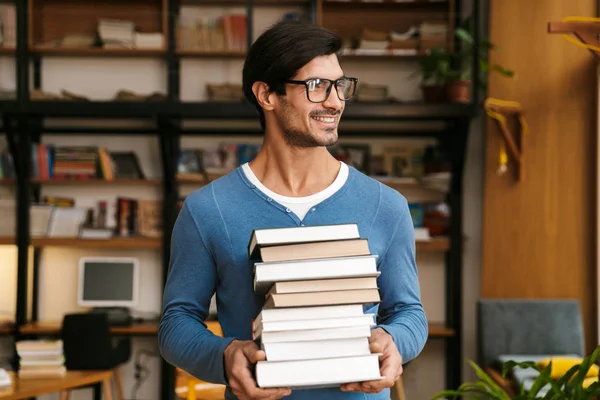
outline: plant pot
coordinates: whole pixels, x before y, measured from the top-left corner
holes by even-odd
[[[438,103],[446,101],[446,89],[445,85],[425,85],[421,86],[423,98],[425,102],[430,103]]]
[[[471,80],[456,80],[448,83],[446,87],[446,95],[449,102],[456,103],[470,103],[470,92]]]

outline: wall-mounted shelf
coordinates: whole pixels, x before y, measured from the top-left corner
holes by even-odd
[[[598,37],[600,33],[600,19],[587,17],[567,17],[559,22],[557,21],[552,21],[548,23],[548,33],[555,34],[560,34],[567,40],[588,50],[597,57],[600,57],[600,41]],[[575,39],[568,35],[573,35],[577,39]]]
[[[162,242],[160,238],[154,238],[136,237],[126,238],[116,237],[108,239],[65,238],[50,237],[31,237],[31,245],[38,248],[45,247],[66,247],[89,248],[110,248],[114,249],[121,248],[143,249],[161,248]]]
[[[524,167],[523,163],[524,143],[524,138],[528,131],[528,127],[523,114],[523,110],[519,102],[498,100],[499,99],[487,98],[484,105],[487,115],[496,120],[503,140],[500,152],[501,165],[499,166],[501,175],[508,168],[507,164],[506,147],[512,157],[514,166],[516,165],[515,172],[516,178],[519,182],[524,179]],[[516,133],[510,128],[511,124],[509,122],[508,117],[516,117],[520,126]]]
[[[102,185],[107,186],[111,185],[118,186],[157,186],[161,185],[162,181],[161,179],[117,179],[113,180],[93,179],[78,180],[74,179],[53,179],[47,180],[31,179],[31,184],[38,184],[46,186],[81,186]],[[14,186],[17,182],[13,179],[0,179],[0,186]]]
[[[47,57],[161,57],[166,55],[166,49],[116,49],[94,48],[73,48],[51,47],[45,48],[41,47],[30,49],[31,54],[38,54]]]
[[[193,50],[177,49],[176,54],[181,57],[190,58],[237,58],[241,59],[246,56],[246,52],[238,51],[209,51]]]
[[[7,105],[1,109],[8,113],[21,112],[27,114],[33,114],[45,118],[59,117],[86,118],[100,117],[113,118],[150,118],[158,116],[175,117],[190,119],[252,119],[257,118],[258,114],[254,106],[247,102],[233,103],[210,102],[162,101],[157,100],[139,101],[107,101],[33,100],[20,107],[16,101],[8,101],[0,102],[0,106]],[[477,115],[477,109],[471,104],[433,104],[417,102],[407,103],[384,102],[370,103],[349,102],[346,106],[343,116],[344,120],[408,120],[439,121],[473,117]]]
[[[14,237],[0,237],[0,245],[15,245],[16,243],[16,241]]]

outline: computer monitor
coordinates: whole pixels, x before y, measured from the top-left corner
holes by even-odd
[[[137,305],[139,285],[139,259],[129,257],[81,257],[79,265],[78,305],[84,307],[122,307],[129,308]]]

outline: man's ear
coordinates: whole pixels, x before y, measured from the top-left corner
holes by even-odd
[[[262,82],[255,82],[252,86],[252,90],[259,104],[264,110],[268,111],[272,111],[274,107],[275,99],[275,94],[270,91],[269,87],[266,83]]]

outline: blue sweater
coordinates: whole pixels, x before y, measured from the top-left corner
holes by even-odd
[[[378,312],[377,324],[391,334],[405,363],[415,358],[424,347],[428,334],[428,327],[421,301],[415,257],[414,228],[406,199],[399,193],[351,167],[347,181],[341,189],[313,208],[302,221],[292,212],[268,197],[251,183],[240,168],[196,191],[188,196],[174,226],[172,239],[170,269],[164,292],[163,311],[158,334],[160,352],[166,361],[205,381],[226,384],[223,359],[224,348],[234,339],[252,340],[252,321],[260,311],[265,297],[253,293],[253,263],[248,259],[247,246],[253,229],[349,223],[357,222],[361,238],[368,238],[371,253],[378,255],[378,268],[381,272],[378,279],[381,301],[378,305],[365,305],[365,312]],[[327,389],[293,390],[290,399],[330,400],[341,399],[389,399],[390,394],[388,389],[376,395],[342,392],[337,387]],[[215,291],[219,321],[224,337],[216,336],[206,329],[204,321],[208,314],[211,299]],[[228,389],[226,399],[235,399]]]

